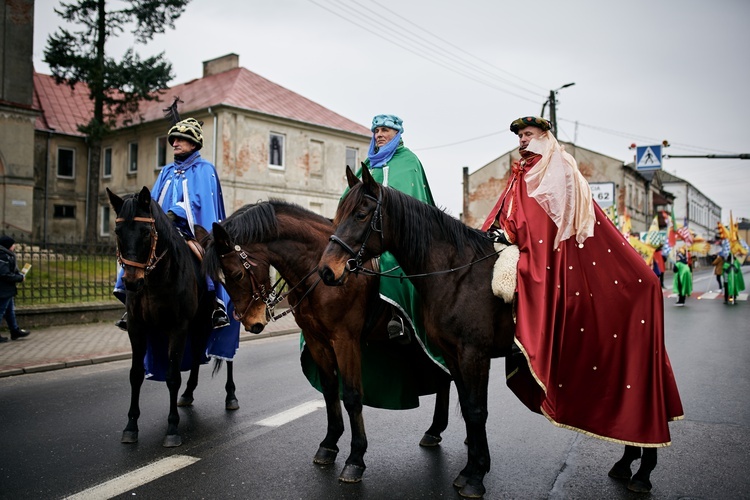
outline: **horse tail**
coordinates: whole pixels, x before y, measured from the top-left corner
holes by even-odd
[[[221,369],[223,362],[224,361],[220,358],[214,358],[214,360],[212,372],[212,377],[216,375]]]

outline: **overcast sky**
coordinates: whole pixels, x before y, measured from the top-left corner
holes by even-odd
[[[462,207],[462,166],[474,171],[518,145],[507,128],[517,116],[538,115],[551,90],[573,81],[576,85],[559,91],[557,113],[561,139],[629,163],[635,155],[627,146],[670,142],[666,155],[750,154],[750,28],[750,0],[631,0],[627,2],[538,0],[534,2],[419,0],[283,0],[265,1],[193,0],[171,30],[157,37],[147,46],[135,46],[142,57],[163,51],[173,64],[176,85],[202,76],[202,62],[230,53],[239,54],[241,66],[368,127],[374,114],[393,113],[404,119],[404,142],[423,162],[437,203],[457,217]],[[750,217],[750,159],[664,159],[664,169],[689,181],[723,209],[723,218]],[[54,11],[60,1],[36,0],[34,62],[37,72],[50,73],[42,60],[46,39],[61,23]],[[107,47],[115,56],[133,43],[128,35]]]

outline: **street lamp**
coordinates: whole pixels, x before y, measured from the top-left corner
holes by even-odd
[[[548,103],[550,104],[550,117],[551,129],[554,136],[557,137],[556,105],[556,94],[559,90],[575,85],[575,83],[571,82],[560,87],[552,91],[551,89],[549,98],[543,105],[541,115],[543,119],[543,117],[545,108]]]

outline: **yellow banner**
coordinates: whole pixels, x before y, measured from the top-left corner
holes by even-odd
[[[653,256],[655,249],[651,246],[637,238],[633,236],[630,236],[629,239],[630,244],[644,259],[647,265],[651,266],[653,261]]]

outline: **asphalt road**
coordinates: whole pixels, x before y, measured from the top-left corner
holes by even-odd
[[[335,466],[321,467],[311,463],[326,426],[321,396],[306,382],[299,368],[297,336],[284,336],[242,344],[234,368],[241,408],[234,413],[223,410],[223,373],[212,379],[205,369],[192,408],[180,409],[183,446],[165,450],[160,444],[166,427],[167,389],[163,383],[145,382],[141,400],[140,439],[136,446],[119,443],[129,403],[128,364],[124,361],[0,379],[0,499],[62,498],[81,493],[77,498],[118,498],[403,499],[458,498],[450,483],[465,463],[464,429],[453,392],[451,422],[438,449],[423,449],[417,443],[431,421],[433,398],[425,398],[419,409],[399,412],[364,408],[369,444],[364,482],[350,486],[336,481],[348,451],[349,429],[340,442],[341,451]],[[652,477],[651,499],[729,499],[750,497],[750,334],[750,302],[726,307],[721,300],[688,300],[687,308],[673,308],[674,299],[666,299],[667,346],[682,396],[686,419],[671,425],[673,446],[659,451],[659,464]],[[542,417],[525,410],[504,385],[504,360],[494,360],[491,377],[488,431],[493,468],[485,480],[488,498],[537,499],[620,499],[645,498],[628,492],[622,484],[607,477],[606,472],[621,453],[621,447],[552,426]],[[710,286],[697,275],[696,290]]]

